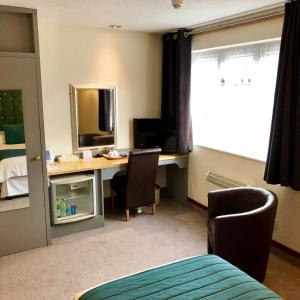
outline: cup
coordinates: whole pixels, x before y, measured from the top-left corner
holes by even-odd
[[[114,158],[115,156],[115,154],[113,150],[110,150],[107,155],[109,158]]]

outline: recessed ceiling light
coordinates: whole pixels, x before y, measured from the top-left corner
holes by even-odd
[[[123,27],[120,25],[109,25],[110,28],[115,29],[120,29]]]

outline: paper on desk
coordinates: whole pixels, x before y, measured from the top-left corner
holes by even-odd
[[[49,171],[53,171],[60,170],[60,167],[56,165],[51,164],[47,164],[47,170]]]

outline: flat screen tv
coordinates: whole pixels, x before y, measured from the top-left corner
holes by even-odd
[[[140,149],[144,149],[148,148],[159,147],[162,149],[162,153],[176,153],[176,132],[166,125],[164,123],[161,119],[152,119],[134,119],[133,122],[134,147]]]

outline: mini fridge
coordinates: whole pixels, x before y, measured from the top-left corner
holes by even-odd
[[[91,174],[85,174],[83,175],[73,175],[56,177],[50,180],[51,193],[51,197],[52,224],[55,225],[69,223],[83,220],[88,218],[95,217],[97,209],[96,205],[95,182],[95,176]]]

